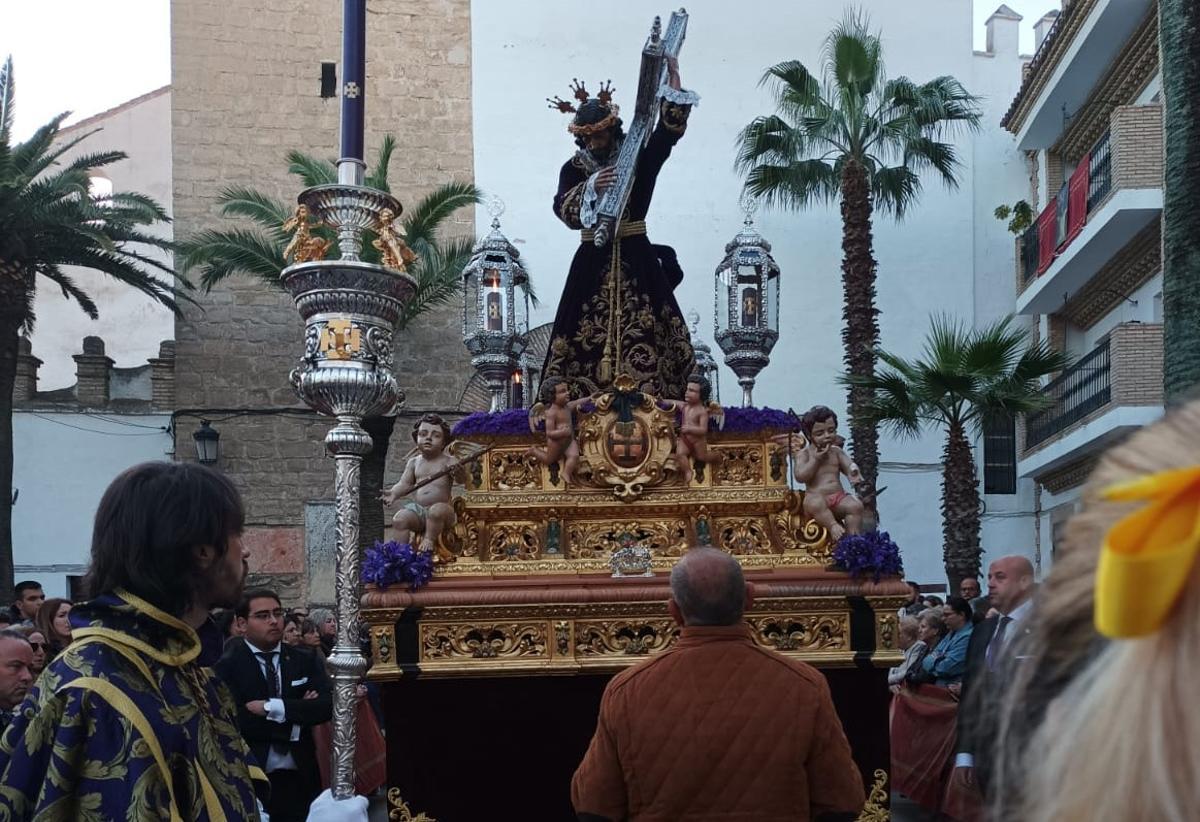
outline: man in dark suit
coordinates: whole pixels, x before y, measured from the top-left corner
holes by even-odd
[[[244,640],[232,641],[214,670],[234,693],[241,732],[271,783],[271,797],[265,808],[273,822],[305,822],[309,806],[320,790],[320,781],[311,728],[332,719],[332,692],[323,661],[309,650],[281,643],[285,614],[277,594],[265,588],[247,591],[235,614],[245,627]]]
[[[997,615],[985,619],[976,626],[968,646],[966,671],[963,677],[957,727],[957,739],[954,778],[967,787],[986,788],[986,773],[976,773],[975,754],[988,744],[991,724],[989,713],[994,710],[1004,688],[1003,664],[1015,638],[1028,630],[1027,619],[1031,610],[1034,587],[1034,569],[1029,560],[1019,554],[999,558],[992,562],[988,571],[988,598]]]

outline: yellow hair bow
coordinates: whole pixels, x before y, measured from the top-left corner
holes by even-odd
[[[1186,585],[1200,544],[1200,466],[1158,472],[1132,481],[1109,486],[1101,494],[1106,499],[1116,501],[1147,501],[1147,505],[1119,520],[1106,534],[1099,562],[1095,595],[1095,624],[1100,633],[1113,638],[1128,638],[1149,634],[1160,628]]]

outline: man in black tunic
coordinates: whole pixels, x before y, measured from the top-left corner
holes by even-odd
[[[601,247],[594,246],[595,211],[604,192],[615,179],[614,163],[624,136],[617,106],[611,102],[611,89],[603,86],[596,98],[590,98],[581,83],[575,87],[575,96],[581,103],[569,128],[580,149],[562,168],[553,207],[555,215],[570,228],[581,231],[581,237],[558,308],[542,377],[565,377],[577,397],[609,388],[618,375],[629,374],[641,390],[663,398],[682,399],[688,378],[695,366],[688,331],[673,293],[683,276],[673,248],[648,241],[645,220],[658,174],[685,129],[691,107],[699,100],[695,94],[681,90],[677,65],[670,60],[667,84],[662,87],[659,122],[638,158],[632,190],[614,238]],[[564,111],[573,111],[571,104],[551,102]]]

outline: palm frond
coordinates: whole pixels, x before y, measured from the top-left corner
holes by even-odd
[[[903,219],[908,209],[918,198],[922,189],[920,177],[905,165],[891,166],[877,166],[872,164],[869,178],[875,208],[883,213],[892,215],[897,220]]]
[[[799,209],[818,203],[831,202],[840,195],[839,175],[834,167],[822,160],[809,159],[794,162],[786,166],[764,164],[754,167],[747,176],[745,190],[769,206],[778,206]]]
[[[877,86],[884,70],[882,58],[882,47],[878,36],[870,33],[868,18],[860,11],[848,10],[843,19],[828,35],[823,48],[822,57],[826,80],[831,89],[835,89],[845,102],[864,101]]]
[[[11,132],[14,115],[15,87],[12,58],[9,54],[0,70],[0,148],[7,151],[11,138]]]
[[[99,318],[99,309],[87,293],[80,289],[71,278],[56,265],[45,267],[39,272],[57,285],[61,290],[65,298],[74,300],[87,315],[94,321]]]
[[[385,134],[378,152],[375,165],[365,179],[366,185],[385,192],[390,192],[388,177],[391,158],[396,146],[396,141],[393,135]]]
[[[233,186],[224,189],[219,195],[217,201],[221,208],[222,215],[226,217],[242,217],[252,220],[264,228],[278,235],[280,239],[284,236],[282,226],[291,216],[292,210],[279,201],[257,190],[241,186]]]
[[[473,183],[453,181],[440,186],[417,203],[413,208],[408,211],[403,220],[408,242],[415,250],[422,244],[433,245],[437,243],[438,232],[444,222],[456,211],[464,207],[481,203],[482,193]]]
[[[309,187],[337,183],[336,165],[330,160],[321,160],[299,151],[293,150],[287,153],[286,157],[289,173],[300,177],[305,187]]]
[[[196,269],[200,270],[200,286],[206,293],[230,276],[252,276],[280,288],[279,274],[286,265],[282,253],[284,244],[254,231],[234,228],[201,231],[177,244],[177,257],[182,271],[186,273]]]

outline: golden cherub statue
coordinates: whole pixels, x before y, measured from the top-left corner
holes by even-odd
[[[312,235],[311,228],[317,223],[310,223],[310,213],[307,205],[299,204],[291,217],[282,226],[283,232],[292,232],[292,238],[283,253],[284,259],[294,263],[301,263],[323,259],[332,241]]]
[[[407,265],[412,263],[416,259],[416,255],[406,243],[404,238],[405,234],[403,226],[395,222],[395,213],[389,208],[384,208],[381,212],[377,223],[378,231],[378,238],[371,244],[381,253],[381,265],[402,272],[406,271]]]

